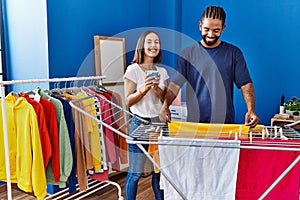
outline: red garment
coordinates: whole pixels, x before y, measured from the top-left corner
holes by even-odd
[[[52,168],[54,176],[55,181],[59,183],[60,177],[60,163],[59,144],[58,125],[56,115],[56,111],[53,103],[41,97],[40,102],[43,106],[46,118],[46,122],[50,138],[52,150],[52,154],[51,158]]]
[[[95,173],[89,177],[92,179],[97,180],[101,182],[101,181],[105,181],[108,180],[108,170],[104,170],[104,172],[102,173]]]
[[[300,152],[285,151],[275,150],[263,150],[243,149],[243,147],[240,151],[240,156],[239,161],[237,182],[236,195],[236,200],[255,200],[259,198],[273,183],[294,160],[299,156],[300,156]],[[298,163],[275,187],[266,197],[265,200],[299,200],[299,193],[300,163]],[[290,143],[291,140],[286,141],[274,140],[269,140],[266,142],[270,143],[273,142]],[[299,143],[299,141],[294,141]]]
[[[49,160],[52,154],[52,150],[50,138],[46,122],[46,119],[43,106],[38,102],[30,98],[28,94],[24,93],[19,95],[22,96],[28,100],[26,101],[32,105],[36,113],[38,122],[39,131],[42,148],[44,164],[45,171],[46,170],[49,162]]]
[[[112,162],[112,168],[115,170],[120,171],[120,165],[119,161],[120,157],[120,146],[119,135],[111,131],[113,135],[114,139],[114,142],[112,146],[114,149],[116,154],[116,158],[115,162]],[[117,129],[117,123],[115,123],[114,113],[112,104],[105,102],[106,109],[105,107],[106,113],[105,111],[106,118],[102,118],[102,119],[106,119],[107,118],[106,122],[112,126],[113,128]],[[101,95],[111,102],[112,102],[112,94],[111,94],[107,92],[103,92],[98,95],[102,96]],[[110,131],[109,129],[108,131]],[[103,102],[103,99],[102,100]]]

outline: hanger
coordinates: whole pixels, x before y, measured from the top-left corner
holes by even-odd
[[[26,94],[31,98],[34,98],[34,96],[36,93],[33,89],[33,82],[31,85],[31,90],[27,91],[21,90],[25,92],[20,92],[20,94],[22,97],[25,93]]]
[[[89,87],[88,85],[88,88],[96,92],[100,93],[105,92],[103,93],[108,93],[108,90],[102,85],[98,83],[97,85],[95,82],[95,80],[92,80],[91,80],[90,85]],[[93,85],[92,82],[92,81],[93,81]]]
[[[63,95],[63,92],[61,88],[59,87],[60,83],[61,82],[57,82],[54,84],[54,88],[49,91],[52,93],[60,96]]]
[[[32,86],[31,90],[23,92],[18,93],[21,95],[19,96],[24,96],[24,94],[26,94],[30,97],[29,98],[33,99],[38,102],[40,102],[41,95],[40,97],[40,94],[36,91],[38,90],[33,90],[33,83]]]
[[[68,94],[75,95],[79,93],[80,91],[81,93],[81,89],[77,86],[78,81],[75,85],[75,81],[73,81],[70,83],[70,87],[68,88],[64,88],[67,90],[65,90]]]

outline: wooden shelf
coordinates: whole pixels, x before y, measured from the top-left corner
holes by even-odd
[[[284,126],[284,125],[292,123],[296,121],[297,120],[292,119],[294,118],[285,119],[277,118],[273,117],[271,120],[271,126]],[[298,124],[292,127],[293,128],[296,130],[300,131],[300,124]]]

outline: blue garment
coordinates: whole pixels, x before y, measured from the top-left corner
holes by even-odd
[[[187,120],[193,122],[230,123],[234,123],[234,107],[233,103],[234,83],[239,89],[244,85],[252,82],[243,54],[239,48],[225,42],[221,42],[220,45],[215,48],[205,48],[200,42],[184,49],[178,58],[175,69],[174,76],[172,76],[171,81],[181,86],[187,81],[186,89],[188,116]]]
[[[126,200],[135,200],[136,198],[138,183],[139,179],[144,171],[144,165],[146,161],[146,156],[136,144],[128,144],[129,156],[129,168],[125,184],[125,194]],[[159,189],[160,175],[160,173],[156,173],[152,172],[152,186],[155,196],[156,200],[163,200],[163,191]],[[130,136],[134,130],[141,124],[142,124],[142,121],[141,121],[135,117],[131,120],[131,125],[129,133]],[[151,121],[155,121],[160,120],[157,118],[142,118]],[[143,145],[143,146],[146,150],[148,150],[149,145]]]
[[[73,160],[76,161],[75,139],[75,127],[72,114],[72,108],[67,100],[64,99],[54,94],[51,94],[51,96],[61,101],[62,105],[63,105],[64,113],[68,129],[69,133]],[[73,162],[73,164],[71,172],[69,178],[69,183],[68,185],[69,189],[69,193],[72,193],[76,191],[76,184],[78,183],[76,175],[76,162]]]

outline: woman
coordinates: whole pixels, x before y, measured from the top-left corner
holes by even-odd
[[[124,85],[125,101],[130,110],[134,115],[150,122],[160,122],[158,115],[161,108],[166,86],[167,86],[167,80],[169,77],[166,70],[164,68],[156,66],[155,63],[160,63],[162,58],[160,38],[159,38],[158,34],[152,31],[144,31],[139,38],[131,65],[128,66],[124,75]],[[125,186],[125,196],[127,200],[132,200],[136,199],[137,188],[139,179],[143,173],[146,157],[136,144],[129,144],[129,168]],[[152,173],[152,185],[156,200],[160,200],[163,199],[163,192],[159,187],[160,174]],[[136,117],[131,120],[131,125],[129,135],[143,122]],[[150,74],[147,75],[147,71],[152,70],[159,72],[157,77]],[[144,145],[144,149],[148,150],[148,145]]]

